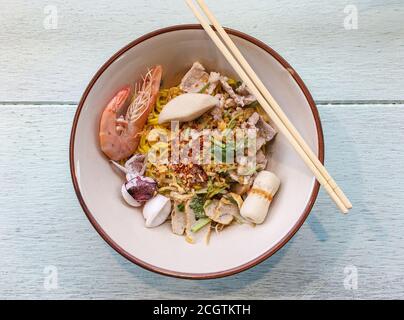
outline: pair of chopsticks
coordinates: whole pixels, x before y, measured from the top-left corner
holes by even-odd
[[[199,6],[224,41],[224,44],[206,19],[197,8],[192,0],[185,0],[186,2],[209,36],[241,79],[256,97],[257,100],[279,129],[313,173],[318,181],[325,189],[329,195],[343,213],[347,213],[352,207],[352,204],[330,175],[314,153],[310,148],[290,121],[265,86],[243,56],[229,36],[209,9],[203,0],[196,0]]]

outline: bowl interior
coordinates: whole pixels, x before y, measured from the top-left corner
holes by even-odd
[[[279,134],[271,147],[269,168],[279,176],[282,182],[280,190],[271,206],[269,214],[264,224],[252,228],[246,225],[234,225],[217,235],[213,233],[209,246],[201,239],[195,244],[191,245],[182,237],[172,234],[168,223],[158,228],[152,229],[145,228],[141,210],[128,207],[121,199],[119,190],[124,178],[113,170],[99,148],[98,135],[100,116],[107,102],[122,86],[134,82],[150,66],[160,64],[164,67],[163,86],[168,87],[177,84],[194,61],[200,61],[209,70],[219,71],[223,74],[237,78],[234,72],[203,30],[187,29],[161,33],[145,40],[123,53],[109,65],[94,83],[85,99],[78,117],[74,140],[74,155],[72,163],[73,174],[77,179],[77,186],[89,213],[115,248],[136,260],[140,260],[150,268],[173,274],[191,274],[195,277],[244,268],[261,256],[278,247],[281,242],[297,229],[308,210],[308,204],[316,195],[314,177],[283,136]],[[289,71],[275,58],[257,45],[239,36],[232,35],[233,39],[259,76],[313,150],[318,153],[319,133],[312,110],[306,97]]]

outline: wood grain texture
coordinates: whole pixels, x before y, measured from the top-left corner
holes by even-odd
[[[256,267],[239,275],[219,280],[199,281],[179,280],[153,274],[132,264],[114,252],[96,233],[80,208],[71,184],[68,162],[68,142],[75,106],[1,106],[0,129],[1,134],[0,161],[0,298],[89,298],[93,299],[110,298],[134,299],[139,298],[222,298],[226,299],[333,298],[343,299],[384,298],[404,298],[404,281],[402,275],[404,269],[403,212],[404,176],[402,138],[404,131],[403,106],[352,105],[322,106],[320,112],[324,126],[327,167],[351,198],[355,208],[346,217],[339,213],[325,193],[321,192],[311,215],[296,236],[273,257]],[[48,291],[44,289],[44,267],[54,265],[58,270],[58,289]],[[346,290],[344,286],[344,268],[352,264],[358,269],[358,290]]]
[[[404,26],[402,22],[404,11],[401,0],[324,1],[320,0],[304,1],[287,0],[283,1],[266,0],[240,1],[223,0],[207,2],[223,24],[255,36],[270,45],[289,61],[301,75],[317,100],[403,100],[402,90],[403,84],[402,70],[404,66]],[[2,0],[0,7],[0,101],[78,101],[88,82],[102,64],[116,51],[134,39],[157,28],[180,23],[195,23],[193,16],[181,0],[127,0],[116,2],[108,0],[95,1],[63,0],[48,1],[42,0],[28,2],[21,0]],[[359,30],[346,31],[343,25],[345,16],[344,9],[347,4],[357,5],[359,17]],[[58,28],[54,30],[45,30],[43,25],[45,5],[55,5],[58,11]]]

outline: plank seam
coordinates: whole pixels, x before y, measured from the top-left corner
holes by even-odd
[[[318,100],[314,102],[318,105],[323,105],[327,106],[328,105],[332,106],[345,105],[400,105],[404,104],[404,100]],[[79,102],[71,101],[0,101],[0,106],[11,106],[15,105],[25,106],[29,105],[32,106],[41,106],[45,105],[50,106],[54,105],[65,106],[77,106]]]

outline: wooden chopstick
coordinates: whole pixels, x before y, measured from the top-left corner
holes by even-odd
[[[282,133],[288,140],[315,176],[319,182],[325,189],[329,195],[343,213],[347,213],[348,209],[340,199],[337,194],[317,168],[291,133],[279,117],[266,100],[250,78],[238,63],[228,49],[222,42],[205,18],[203,17],[191,0],[185,0],[192,11],[212,40],[225,57],[226,59],[242,80],[257,98],[258,101]]]
[[[352,204],[330,175],[328,172],[294,126],[287,117],[276,101],[251,67],[224,29],[203,0],[196,0],[202,10],[216,29],[234,56],[238,61],[263,95],[275,112],[291,133],[316,167],[321,173],[344,204],[348,209],[352,208]]]

